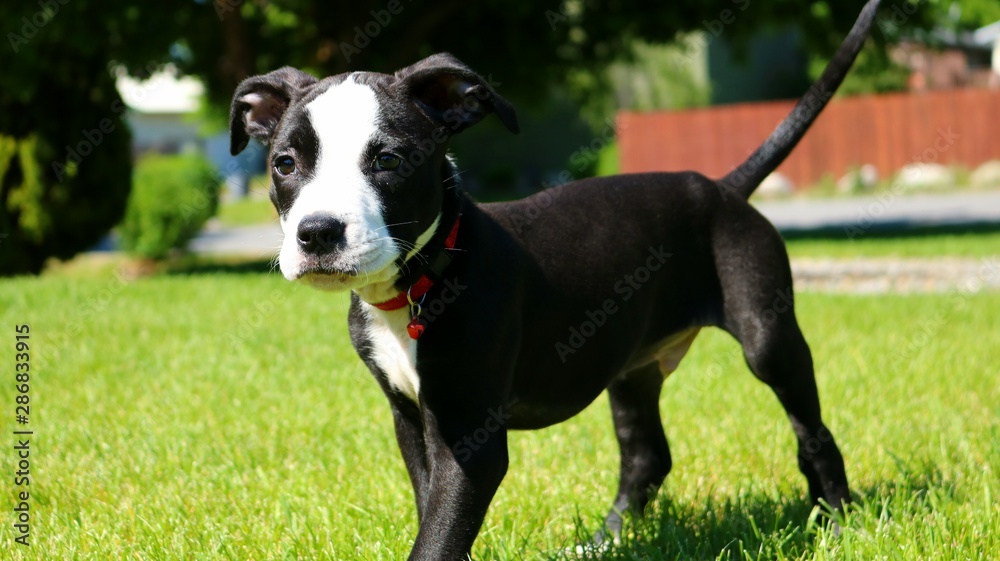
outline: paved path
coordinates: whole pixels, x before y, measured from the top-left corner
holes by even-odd
[[[1000,247],[998,256],[980,259],[952,258],[948,257],[916,259],[882,258],[855,258],[847,259],[799,258],[791,260],[796,291],[810,291],[867,294],[890,293],[954,293],[961,294],[1000,290]]]
[[[996,192],[894,196],[890,194],[842,199],[810,199],[754,202],[756,207],[783,232],[796,233],[809,231],[854,229],[860,233],[871,230],[887,230],[913,227],[1000,224],[1000,191]],[[191,250],[201,253],[238,254],[259,256],[272,255],[280,245],[282,236],[278,223],[268,225],[226,229],[208,229],[191,243]]]
[[[843,199],[820,199],[760,202],[755,205],[783,232],[833,231],[842,233],[846,227],[859,232],[917,227],[1000,224],[1000,191],[949,195],[871,196]],[[1000,290],[1000,257],[977,260],[942,257],[930,259],[863,258],[841,259],[795,259],[792,264],[796,282],[796,290],[857,293],[978,291],[983,290]],[[226,229],[209,228],[190,244],[191,250],[202,253],[243,255],[267,260],[276,254],[282,239],[281,227],[275,224]]]
[[[233,228],[207,228],[188,244],[191,251],[198,253],[242,255],[259,257],[264,258],[273,256],[280,247],[283,237],[280,227],[276,222],[272,224]]]
[[[1000,224],[1000,191],[987,192],[971,192],[951,194],[930,194],[894,195],[890,192],[882,195],[844,198],[788,200],[755,202],[756,207],[783,232],[800,232],[814,230],[831,230],[858,229],[862,231],[904,229],[913,227]]]

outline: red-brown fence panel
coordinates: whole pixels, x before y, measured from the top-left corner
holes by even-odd
[[[778,169],[798,187],[814,184],[828,174],[838,177],[866,163],[875,166],[881,177],[888,177],[908,163],[960,164],[971,168],[991,159],[1000,159],[1000,91],[983,89],[957,89],[940,91],[863,96],[832,100],[799,145]],[[616,116],[622,172],[697,170],[711,177],[720,177],[740,163],[762,142],[793,107],[794,101],[747,103],[684,111],[639,113],[624,111]]]

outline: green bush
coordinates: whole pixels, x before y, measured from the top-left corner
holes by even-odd
[[[573,179],[579,179],[615,175],[620,173],[620,158],[617,140],[612,140],[600,146],[599,150],[587,149],[574,153],[571,157],[567,168],[571,171]]]
[[[214,168],[204,157],[191,155],[177,156],[150,155],[137,162],[133,178],[133,188],[126,207],[125,217],[119,231],[124,249],[131,255],[156,260],[165,259],[172,249],[182,249],[200,230],[206,221],[214,215],[218,206],[220,183]]]
[[[114,87],[114,83],[100,67],[92,68],[81,62],[74,72],[87,73],[85,79],[93,86],[85,91],[82,86],[67,87],[43,78],[37,86],[47,99],[61,99],[61,103],[38,103],[41,93],[24,101],[9,90],[0,86],[0,276],[40,273],[49,258],[68,259],[94,245],[122,218],[129,190],[132,167],[129,154],[131,135],[123,119],[124,106]]]

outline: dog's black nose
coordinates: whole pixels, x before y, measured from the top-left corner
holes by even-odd
[[[345,223],[331,216],[318,214],[307,216],[300,221],[297,231],[297,239],[299,246],[303,252],[319,255],[331,253],[340,248],[344,241]]]

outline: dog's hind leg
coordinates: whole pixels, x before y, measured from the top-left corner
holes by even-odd
[[[810,494],[814,502],[824,499],[832,508],[841,509],[850,499],[843,459],[832,435],[821,419],[819,398],[809,349],[789,308],[787,317],[776,321],[779,325],[754,333],[743,329],[740,338],[748,365],[757,377],[771,387],[786,411],[798,441],[798,464],[808,482]]]
[[[769,232],[750,235],[744,231],[744,239],[753,239],[751,248],[743,241],[738,268],[720,266],[719,275],[725,295],[724,326],[741,344],[746,362],[755,375],[773,390],[788,415],[797,438],[799,468],[806,477],[813,502],[824,499],[830,506],[839,510],[851,500],[843,460],[832,435],[823,422],[811,354],[795,318],[791,274],[783,244],[773,228],[768,227]],[[720,262],[726,263],[724,254]]]
[[[619,489],[612,508],[605,521],[606,530],[617,537],[622,527],[622,514],[626,512],[641,513],[650,499],[655,496],[656,492],[671,468],[671,456],[660,418],[659,395],[664,379],[657,362],[653,363],[628,372],[617,378],[608,387],[608,391],[617,438],[621,452]],[[603,540],[603,534],[598,534],[597,541]]]

